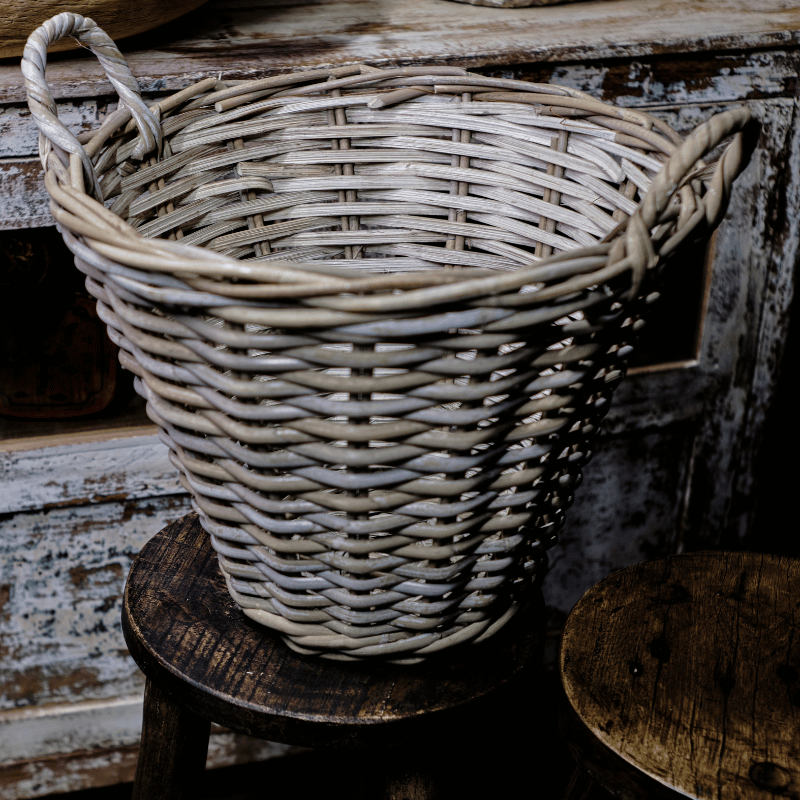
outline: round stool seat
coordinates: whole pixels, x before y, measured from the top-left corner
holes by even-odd
[[[566,737],[579,764],[599,783],[616,795],[655,798],[767,798],[800,796],[800,561],[749,553],[707,552],[675,556],[642,564],[614,573],[587,592],[574,608],[566,623],[561,652],[562,680],[568,702],[563,719]]]
[[[132,655],[149,680],[195,713],[234,730],[270,740],[299,745],[376,745],[408,739],[475,712],[477,700],[483,702],[527,668],[538,669],[543,649],[544,612],[540,593],[530,613],[522,614],[485,643],[466,646],[420,664],[405,666],[376,661],[348,662],[301,655],[291,650],[273,633],[248,620],[230,598],[209,541],[196,516],[190,514],[161,531],[142,550],[129,575],[124,596],[123,631]]]

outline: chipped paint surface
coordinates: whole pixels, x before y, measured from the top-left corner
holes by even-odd
[[[600,99],[627,107],[730,102],[793,95],[797,85],[798,58],[794,52],[776,51],[758,51],[732,54],[697,54],[690,56],[672,56],[646,60],[636,59],[622,59],[608,63],[591,63],[556,66],[545,64],[533,64],[507,71],[510,76],[541,82],[550,82],[568,86],[585,91]]]
[[[131,500],[183,493],[176,471],[169,461],[166,449],[156,435],[68,445],[57,445],[29,450],[3,451],[0,443],[0,514],[77,504],[98,503],[114,499]]]
[[[123,696],[141,691],[142,678],[127,652],[120,629],[121,598],[125,578],[140,547],[168,521],[189,511],[187,497],[181,495],[122,503],[106,503],[15,514],[0,520],[0,606],[0,711]]]
[[[39,758],[0,764],[0,796],[5,800],[26,800],[56,793],[73,792],[95,786],[104,786],[133,781],[138,753],[138,732],[134,731],[131,743],[110,748],[75,751],[71,753],[50,755]],[[210,769],[257,761],[302,751],[298,748],[275,743],[257,740],[212,726],[206,767]]]
[[[0,764],[41,758],[63,752],[108,749],[136,744],[140,735],[142,719],[142,694],[100,701],[88,701],[52,706],[29,708],[0,712]]]
[[[0,193],[0,230],[49,226],[54,224],[49,208],[49,198],[43,186],[42,171],[38,156],[38,131],[25,104],[0,107]],[[59,117],[69,130],[76,134],[98,127],[104,116],[116,107],[116,103],[100,103],[94,100],[81,102],[63,101],[58,104]]]
[[[0,117],[0,158],[17,158],[27,156],[35,156],[38,152],[38,131],[26,105],[11,105],[3,108]],[[75,135],[97,128],[107,114],[114,110],[117,104],[101,103],[95,100],[84,100],[79,102],[71,101],[63,101],[58,104],[58,113],[60,121]]]
[[[4,230],[28,227],[43,227],[55,224],[49,210],[49,197],[44,189],[41,164],[37,159],[14,159],[0,162],[0,230]]]
[[[658,430],[640,430],[626,435],[603,438],[586,472],[586,476],[568,513],[566,526],[559,538],[559,544],[549,552],[549,568],[543,591],[549,610],[551,628],[559,629],[577,600],[591,587],[614,570],[645,560],[676,552],[682,514],[682,495],[696,420]]]

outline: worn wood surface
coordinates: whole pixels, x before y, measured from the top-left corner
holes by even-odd
[[[196,796],[200,787],[200,779],[205,766],[210,730],[210,721],[199,716],[159,687],[157,682],[149,680],[145,690],[142,735],[133,792],[133,800],[184,800]]]
[[[159,0],[141,0],[133,7],[125,0],[81,0],[80,13],[95,20],[113,38],[118,39],[144,32],[170,21],[202,4],[206,0],[174,0],[167,4]],[[63,0],[38,0],[32,3],[25,0],[1,0],[0,5],[0,17],[3,21],[3,27],[0,33],[0,58],[20,57],[28,35],[46,20],[65,10]],[[79,45],[73,40],[69,39],[54,46],[53,51],[73,49]]]
[[[628,796],[639,790],[647,797],[744,798],[796,797],[800,788],[800,637],[796,636],[800,623],[800,561],[749,553],[710,552],[677,556],[638,565],[613,574],[589,591],[573,610],[565,628],[561,654],[562,681],[573,712],[570,740],[588,769]],[[592,734],[581,737],[580,723]]]
[[[49,746],[49,754],[41,756],[31,755],[11,761],[0,761],[0,796],[5,800],[26,800],[47,795],[77,791],[93,786],[102,786],[133,782],[137,763],[142,719],[142,697],[130,703],[131,709],[135,708],[135,717],[118,743],[100,747],[99,740],[107,735],[109,729],[95,715],[82,714],[79,706],[80,721],[76,718],[77,727],[69,727],[64,720],[75,709],[58,707],[43,710],[41,726],[46,738],[38,745]],[[296,748],[229,732],[213,726],[205,768],[212,769],[282,757],[302,751]],[[6,736],[15,744],[19,725],[10,723],[5,731],[0,732],[0,739]],[[109,704],[108,711],[119,710],[119,704]]]
[[[13,515],[3,520],[0,541],[0,712],[92,700],[108,700],[141,692],[143,685],[135,665],[128,658],[120,630],[121,598],[125,577],[139,549],[167,519],[178,517],[190,509],[184,495],[129,501],[120,500],[93,505],[77,505]]]
[[[233,729],[276,741],[307,746],[328,744],[368,746],[403,740],[455,720],[474,725],[475,710],[506,684],[537,671],[542,653],[544,619],[540,601],[486,643],[468,646],[425,662],[425,666],[401,666],[374,660],[350,663],[297,655],[267,630],[247,620],[229,596],[208,537],[193,514],[168,526],[143,548],[128,577],[123,606],[123,630],[132,655],[149,679],[200,714]]]
[[[722,0],[712,3],[684,0],[612,0],[535,8],[499,9],[433,0],[287,0],[278,4],[270,0],[245,0],[232,6],[222,0],[216,0],[164,27],[124,44],[123,51],[145,91],[176,90],[204,76],[222,71],[228,78],[247,78],[295,68],[365,61],[373,64],[444,63],[471,66],[500,66],[542,61],[582,61],[668,53],[792,45],[798,41],[800,7],[777,0]],[[68,58],[48,66],[48,79],[57,98],[110,95],[110,86],[93,60]],[[0,102],[17,102],[24,98],[17,66],[0,66]]]
[[[19,440],[13,444],[21,445],[3,453],[0,445],[0,514],[13,514],[21,512],[39,512],[61,507],[90,506],[107,502],[129,502],[184,493],[174,468],[169,462],[166,449],[155,434],[145,430],[146,436],[136,435],[141,429],[123,430],[118,439],[108,430],[104,439],[92,435],[92,431],[84,431],[85,440],[78,434],[71,438],[62,426],[47,442],[33,436],[28,449],[24,448]],[[148,532],[151,536],[161,520],[156,521]]]

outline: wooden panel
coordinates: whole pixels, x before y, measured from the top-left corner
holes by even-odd
[[[166,448],[155,435],[149,435],[71,445],[61,443],[54,437],[53,446],[30,450],[17,450],[0,454],[0,514],[49,508],[101,503],[110,500],[131,502],[135,500],[183,493],[175,469],[169,462]]]
[[[51,755],[0,764],[0,796],[5,800],[26,800],[47,795],[131,782],[134,776],[138,755],[139,726],[130,732],[130,743],[108,748],[58,752]],[[281,744],[258,740],[213,726],[210,739],[206,767],[211,769],[264,760],[297,752],[302,750]],[[141,705],[138,720],[141,721]]]
[[[0,764],[50,757],[60,753],[97,750],[111,750],[136,743],[140,734],[142,718],[142,695],[136,696],[12,710],[0,712]]]
[[[128,655],[120,631],[120,597],[130,564],[144,542],[169,521],[189,511],[186,496],[179,495],[165,498],[69,507],[0,517],[0,710],[118,697],[141,692],[142,679]]]
[[[600,99],[627,107],[700,104],[762,99],[773,97],[792,97],[796,92],[798,76],[798,56],[796,51],[770,50],[728,53],[701,53],[655,56],[644,58],[622,58],[611,61],[587,61],[578,64],[556,65],[541,62],[514,68],[514,77],[526,80],[566,85],[587,92]]]
[[[38,159],[11,159],[0,162],[0,230],[28,227],[43,227],[56,224],[49,211],[49,197],[44,188],[41,164]]]
[[[763,126],[761,144],[751,165],[737,184],[724,234],[718,238],[715,268],[700,364],[715,386],[708,396],[705,421],[698,434],[692,459],[685,545],[691,549],[720,545],[737,548],[752,522],[757,481],[755,462],[765,420],[773,400],[789,323],[800,234],[795,220],[800,202],[800,135],[797,129],[797,108],[794,100],[752,101]]]
[[[0,114],[0,158],[38,157],[38,130],[25,104],[5,106]],[[91,99],[78,102],[66,100],[58,103],[58,115],[63,124],[76,135],[97,127],[105,116],[116,108],[116,103],[112,104]]]
[[[498,9],[429,0],[289,0],[278,5],[267,0],[246,0],[233,6],[218,0],[165,27],[123,44],[134,73],[147,91],[175,90],[202,76],[221,72],[232,78],[249,77],[306,65],[325,65],[364,60],[376,65],[403,63],[450,63],[476,66],[548,61],[582,61],[674,52],[779,46],[797,42],[800,25],[800,7],[777,0],[717,0],[711,4],[688,0],[622,0],[540,8]],[[92,59],[59,59],[47,72],[58,97],[91,97],[110,94],[110,88]],[[23,98],[17,66],[0,66],[0,102],[17,102]]]
[[[38,156],[38,131],[26,105],[11,105],[0,109],[0,196],[0,230],[5,230],[26,227],[39,227],[52,226],[54,222],[49,211],[49,198],[43,186],[42,171]],[[75,134],[96,128],[107,113],[117,105],[90,100],[81,102],[63,101],[58,104],[59,119]]]
[[[591,586],[614,570],[648,559],[676,552],[682,512],[682,492],[696,423],[687,422],[680,425],[622,436],[605,437],[599,442],[596,455],[586,469],[585,480],[576,493],[575,503],[567,513],[567,523],[558,543],[549,553],[550,565],[544,587],[551,628],[559,630],[574,604]]]

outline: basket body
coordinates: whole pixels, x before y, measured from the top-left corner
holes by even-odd
[[[461,642],[485,639],[523,605],[543,574],[547,550],[555,541],[639,323],[640,297],[651,292],[663,262],[657,247],[674,242],[709,226],[701,179],[680,188],[668,211],[644,225],[650,243],[636,256],[629,222],[680,139],[650,117],[614,109],[572,91],[475,76],[456,69],[385,71],[358,67],[275,78],[231,87],[208,80],[159,105],[161,149],[140,160],[143,134],[123,117],[86,143],[107,209],[87,198],[73,156],[71,178],[52,153],[45,155],[58,222],[127,366],[213,541],[230,591],[246,615],[279,632],[295,650],[338,658],[377,656],[413,661]]]

